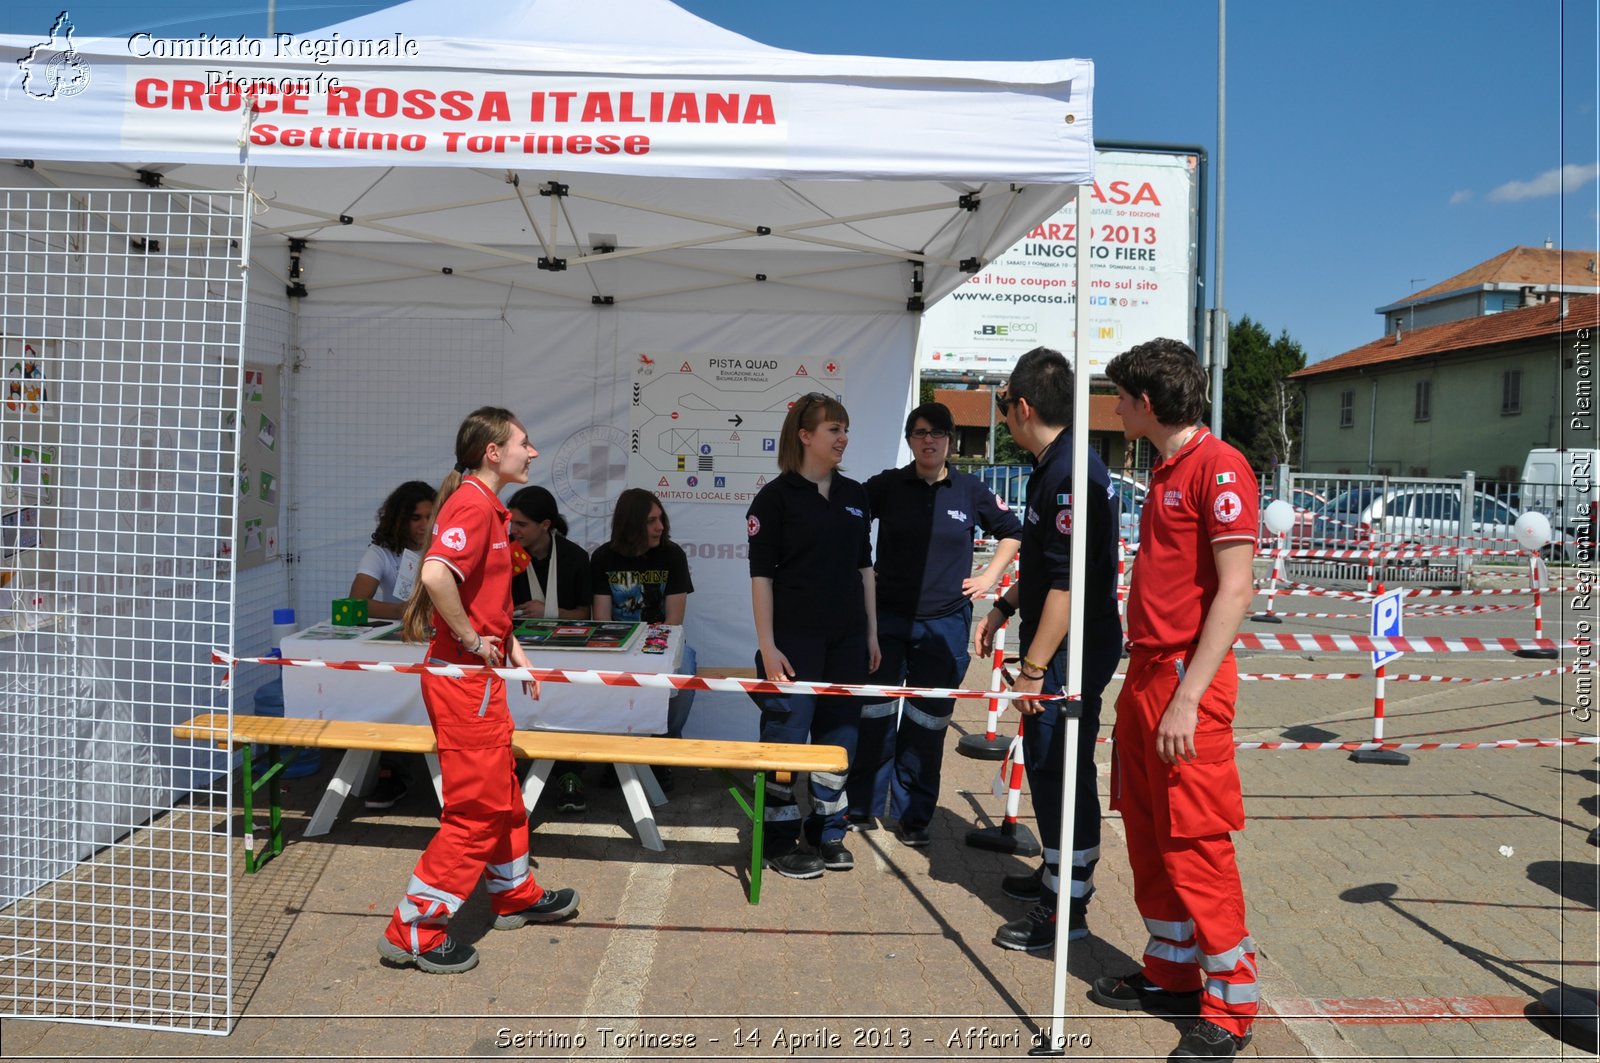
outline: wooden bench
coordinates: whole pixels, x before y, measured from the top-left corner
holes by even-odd
[[[836,746],[689,739],[545,731],[516,730],[511,741],[515,756],[535,762],[524,786],[524,806],[531,812],[555,761],[615,764],[642,840],[650,849],[663,849],[647,800],[659,804],[666,802],[647,765],[715,769],[727,783],[730,794],[752,823],[749,903],[758,904],[763,866],[765,779],[770,773],[780,782],[792,782],[793,773],[819,771],[842,773],[848,769],[845,750]],[[241,748],[247,873],[252,873],[283,849],[279,782],[287,758],[280,757],[257,776],[252,745],[346,750],[347,755],[312,821],[327,824],[309,835],[325,833],[343,799],[382,752],[426,753],[438,792],[440,776],[431,726],[238,715],[217,714],[205,714],[174,727],[174,738]],[[254,793],[265,785],[269,794],[269,839],[258,860],[254,846]],[[731,772],[753,771],[753,786],[748,786]],[[331,799],[332,813],[323,814]]]

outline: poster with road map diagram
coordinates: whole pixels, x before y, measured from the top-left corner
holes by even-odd
[[[844,364],[828,355],[798,356],[645,353],[638,356],[630,395],[629,486],[650,490],[663,500],[747,505],[758,490],[777,474],[777,444],[784,418],[794,402],[812,391],[840,399],[844,391]]]

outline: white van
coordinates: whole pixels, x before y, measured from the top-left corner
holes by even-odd
[[[1593,448],[1535,448],[1527,455],[1521,479],[1520,506],[1523,511],[1533,510],[1546,514],[1555,530],[1565,530],[1570,536],[1593,519],[1591,511],[1596,499],[1596,476],[1600,471],[1600,451]]]

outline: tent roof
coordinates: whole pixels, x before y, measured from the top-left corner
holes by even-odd
[[[445,0],[411,2],[295,37],[293,47],[397,51],[405,54],[316,57],[261,41],[263,58],[181,54],[195,42],[80,40],[62,23],[44,40],[0,36],[0,66],[24,71],[0,100],[0,155],[33,163],[0,183],[116,186],[157,180],[173,191],[237,188],[246,173],[257,200],[254,239],[262,272],[289,281],[288,240],[309,240],[307,291],[439,303],[625,304],[883,309],[936,299],[1070,198],[1070,185],[1092,180],[1092,63],[974,63],[813,55],[768,47],[704,21],[664,0],[530,0],[497,8]],[[235,93],[179,89],[224,63],[234,78],[325,79],[298,100],[267,92],[252,119]],[[444,113],[449,91],[466,100],[467,117]],[[392,108],[420,99],[418,115]]]

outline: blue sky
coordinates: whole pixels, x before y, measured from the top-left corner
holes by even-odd
[[[1225,304],[1234,319],[1246,314],[1301,341],[1314,361],[1376,339],[1382,328],[1373,308],[1425,288],[1518,244],[1600,248],[1600,147],[1597,143],[1597,0],[1348,0],[1317,5],[1279,0],[1229,0],[1228,9]],[[950,0],[812,0],[788,5],[748,0],[678,0],[689,11],[764,43],[804,51],[976,60],[1081,57],[1096,62],[1096,133],[1103,140],[1199,144],[1216,155],[1217,6],[1214,0],[1101,2],[1030,0],[988,6]],[[145,4],[12,0],[0,14],[0,33],[44,32],[65,5],[82,34],[117,36],[144,31],[166,36],[262,34],[266,4],[173,0]],[[279,31],[302,32],[387,6],[381,3],[283,3],[276,10]]]

